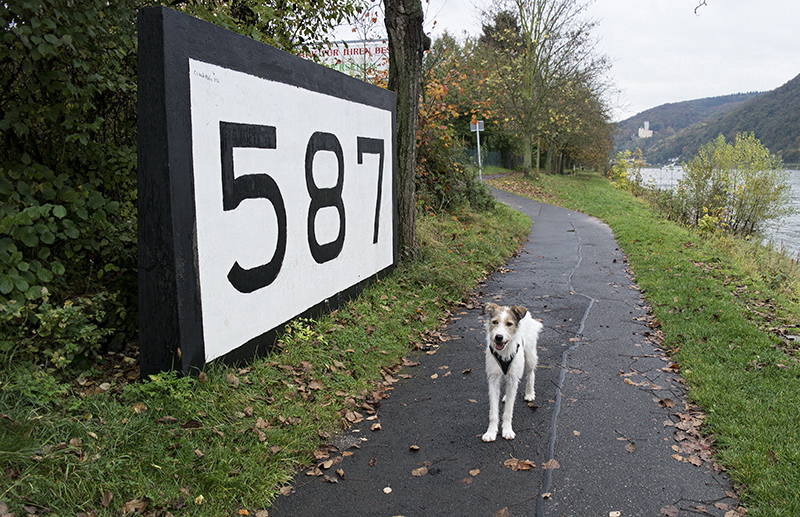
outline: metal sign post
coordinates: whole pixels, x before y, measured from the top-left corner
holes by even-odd
[[[480,136],[480,132],[484,130],[484,121],[480,120],[481,121],[470,121],[470,131],[476,132],[477,140],[477,153],[479,169],[479,177],[482,181],[482,166],[481,153]]]

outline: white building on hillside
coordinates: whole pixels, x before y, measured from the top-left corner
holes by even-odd
[[[638,134],[639,138],[650,138],[653,136],[653,132],[649,127],[649,121],[645,121],[643,127],[638,129]]]

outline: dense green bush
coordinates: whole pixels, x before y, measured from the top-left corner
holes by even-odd
[[[0,53],[0,279],[0,351],[62,368],[74,358],[94,352],[117,328],[132,329],[135,301],[136,215],[136,118],[136,12],[141,2],[93,0],[28,0],[0,3],[0,23],[3,27]]]
[[[459,141],[452,126],[440,124],[435,120],[426,119],[426,110],[423,108],[417,146],[419,163],[415,180],[418,204],[425,210],[433,213],[446,212],[454,212],[467,207],[480,211],[491,209],[494,205],[493,198],[487,186],[480,181],[475,167],[463,165],[465,150]]]

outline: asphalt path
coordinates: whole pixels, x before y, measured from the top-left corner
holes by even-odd
[[[327,477],[297,474],[291,495],[280,496],[269,510],[270,517],[439,516],[645,517],[706,515],[722,517],[736,505],[730,482],[710,460],[709,442],[696,433],[703,417],[687,406],[682,381],[653,340],[654,331],[649,327],[647,306],[628,271],[625,258],[609,228],[596,218],[495,190],[496,198],[531,217],[531,232],[522,250],[478,287],[473,298],[456,311],[433,348],[407,356],[420,364],[403,370],[410,378],[398,380],[373,420],[362,421],[331,441],[340,448],[330,456],[338,463],[322,471]],[[518,392],[514,417],[515,440],[480,441],[488,422],[488,395],[484,367],[484,303],[524,306],[545,325],[540,337],[535,402],[530,407]]]

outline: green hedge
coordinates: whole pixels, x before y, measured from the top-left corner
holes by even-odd
[[[141,2],[93,0],[31,0],[0,3],[0,25],[4,26],[0,51],[0,277],[0,352],[62,368],[81,355],[90,355],[118,330],[132,329],[135,303],[136,232],[136,36],[135,15]]]

